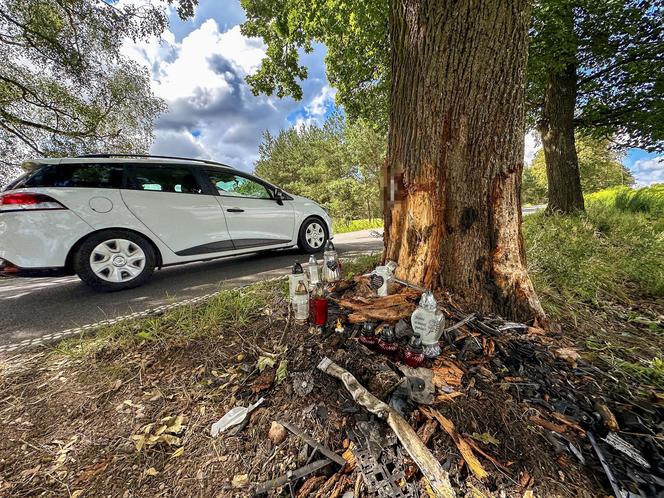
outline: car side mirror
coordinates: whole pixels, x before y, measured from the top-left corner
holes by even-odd
[[[274,194],[275,200],[279,205],[283,205],[284,196],[283,192],[279,189],[276,189]]]

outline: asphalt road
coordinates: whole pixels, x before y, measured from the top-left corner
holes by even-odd
[[[294,261],[306,262],[307,256],[294,249],[290,249],[221,259],[203,263],[194,263],[167,268],[157,271],[146,285],[126,291],[107,294],[96,293],[83,284],[77,277],[26,279],[0,279],[0,347],[25,341],[104,320],[211,293],[222,287],[235,287],[287,274]],[[382,250],[382,239],[370,236],[370,230],[337,235],[334,240],[337,250],[343,256]],[[524,207],[524,216],[533,213],[544,206]]]
[[[215,291],[220,287],[235,287],[287,274],[294,261],[306,262],[309,257],[294,249],[289,249],[221,259],[202,263],[194,263],[166,268],[156,272],[148,283],[138,288],[120,292],[104,294],[94,292],[76,277],[17,279],[0,279],[0,345],[14,344],[50,333],[64,330],[186,299],[204,295]],[[335,246],[342,257],[360,253],[365,253],[382,250],[382,239],[371,236],[369,230],[334,236]]]

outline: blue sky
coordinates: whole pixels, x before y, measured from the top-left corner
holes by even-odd
[[[302,83],[304,95],[301,101],[252,94],[244,78],[258,69],[266,48],[260,39],[249,39],[241,35],[239,27],[245,16],[238,0],[201,0],[193,20],[181,21],[173,11],[170,17],[170,27],[160,40],[126,44],[126,54],[147,66],[152,73],[152,87],[156,94],[166,100],[169,110],[156,121],[153,153],[210,158],[231,164],[245,170],[252,170],[258,155],[258,148],[265,130],[273,132],[301,123],[320,122],[335,108],[334,99],[335,92],[327,80],[324,67],[325,47],[320,45],[311,53],[303,56],[302,61],[309,69],[309,78]],[[626,155],[625,163],[633,172],[641,185],[664,181],[664,157],[634,149]],[[530,160],[539,145],[531,134],[526,141],[526,161]]]

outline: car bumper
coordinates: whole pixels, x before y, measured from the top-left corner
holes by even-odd
[[[64,267],[25,268],[20,267],[8,261],[0,259],[0,276],[7,277],[24,277],[28,278],[45,277],[55,277],[64,276],[68,274],[68,273]]]

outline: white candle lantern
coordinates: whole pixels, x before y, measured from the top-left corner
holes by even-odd
[[[308,266],[307,271],[308,269],[309,282],[312,287],[320,282],[320,275],[318,265],[316,259],[314,255],[310,255],[309,260]]]
[[[375,270],[371,273],[370,280],[370,284],[373,289],[376,290],[378,296],[388,296],[388,285],[392,282],[397,264],[393,261],[388,261],[385,265],[376,267]]]
[[[323,282],[330,283],[338,281],[341,277],[341,270],[337,252],[331,240],[328,240],[325,248],[322,271],[322,278]]]
[[[309,295],[304,281],[300,281],[293,296],[292,304],[295,321],[299,323],[307,323],[309,316]]]
[[[444,327],[444,317],[443,313],[437,310],[437,303],[433,293],[429,292],[423,293],[418,306],[411,316],[411,324],[414,332],[421,337],[423,354],[428,358],[436,358],[442,353],[438,342]]]
[[[304,282],[306,289],[307,283],[306,276],[303,271],[302,265],[298,261],[293,265],[292,272],[289,276],[289,300],[292,302],[296,290],[300,282]]]

